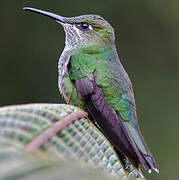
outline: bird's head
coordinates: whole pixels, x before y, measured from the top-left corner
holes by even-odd
[[[26,10],[42,14],[46,16],[50,17],[54,19],[63,26],[66,34],[66,48],[72,49],[81,47],[86,44],[88,43],[96,45],[96,44],[104,46],[109,43],[111,43],[115,41],[114,32],[112,26],[105,20],[101,17],[97,15],[85,15],[74,17],[64,17],[57,15],[56,14],[40,10],[33,8],[25,7],[24,10]]]

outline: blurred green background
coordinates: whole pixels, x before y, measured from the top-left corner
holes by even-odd
[[[179,120],[178,116],[179,112],[179,52],[178,48],[179,36],[179,0],[170,1],[164,0],[149,0],[145,1],[141,0],[97,0],[55,0],[51,1],[43,0],[33,0],[29,1],[21,0],[16,0],[12,1],[6,0],[0,0],[0,106],[15,104],[19,104],[41,102],[55,102],[59,103],[63,101],[58,91],[57,80],[58,76],[57,71],[57,65],[58,59],[64,47],[64,32],[61,26],[51,19],[33,13],[21,11],[24,6],[30,6],[53,12],[65,16],[73,16],[92,13],[102,15],[115,28],[116,38],[116,42],[121,61],[129,74],[134,87],[137,107],[137,111],[141,128],[145,138],[159,165],[160,174],[153,173],[149,175],[145,173],[147,179],[152,180],[175,180],[179,179],[177,169],[179,172]]]

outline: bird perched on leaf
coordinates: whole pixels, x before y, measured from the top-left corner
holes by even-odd
[[[108,139],[114,147],[116,151],[128,158],[129,161],[138,169],[140,163],[149,172],[153,169],[158,172],[158,168],[156,163],[146,144],[139,128],[136,112],[136,108],[132,85],[129,78],[120,61],[117,52],[115,44],[115,37],[113,28],[108,22],[98,15],[86,15],[74,17],[64,17],[48,12],[33,8],[25,7],[24,10],[32,11],[38,13],[48,16],[54,19],[63,26],[66,34],[65,48],[64,49],[59,60],[58,71],[59,69],[59,89],[66,101],[66,102],[80,107],[88,111],[93,118],[96,125]]]

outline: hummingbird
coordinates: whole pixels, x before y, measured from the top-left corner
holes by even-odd
[[[140,131],[136,112],[136,108],[134,94],[132,85],[128,75],[122,65],[119,59],[115,43],[115,37],[114,30],[108,22],[100,16],[91,14],[73,17],[64,17],[50,12],[28,7],[24,7],[23,9],[47,16],[55,20],[62,25],[66,34],[65,43],[65,47],[59,59],[58,68],[59,75],[58,78],[58,83],[59,89],[66,102],[79,107],[87,111],[93,120],[92,121],[111,143],[118,154],[121,154],[129,160],[133,164],[135,168],[139,170],[139,165],[141,165],[150,173],[153,168],[158,173],[158,168],[153,156],[148,148]]]

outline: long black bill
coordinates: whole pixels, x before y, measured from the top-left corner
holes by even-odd
[[[25,10],[37,13],[44,15],[56,20],[57,21],[63,23],[65,23],[65,19],[67,18],[58,15],[56,14],[41,10],[33,8],[28,7],[24,7],[23,10]]]

